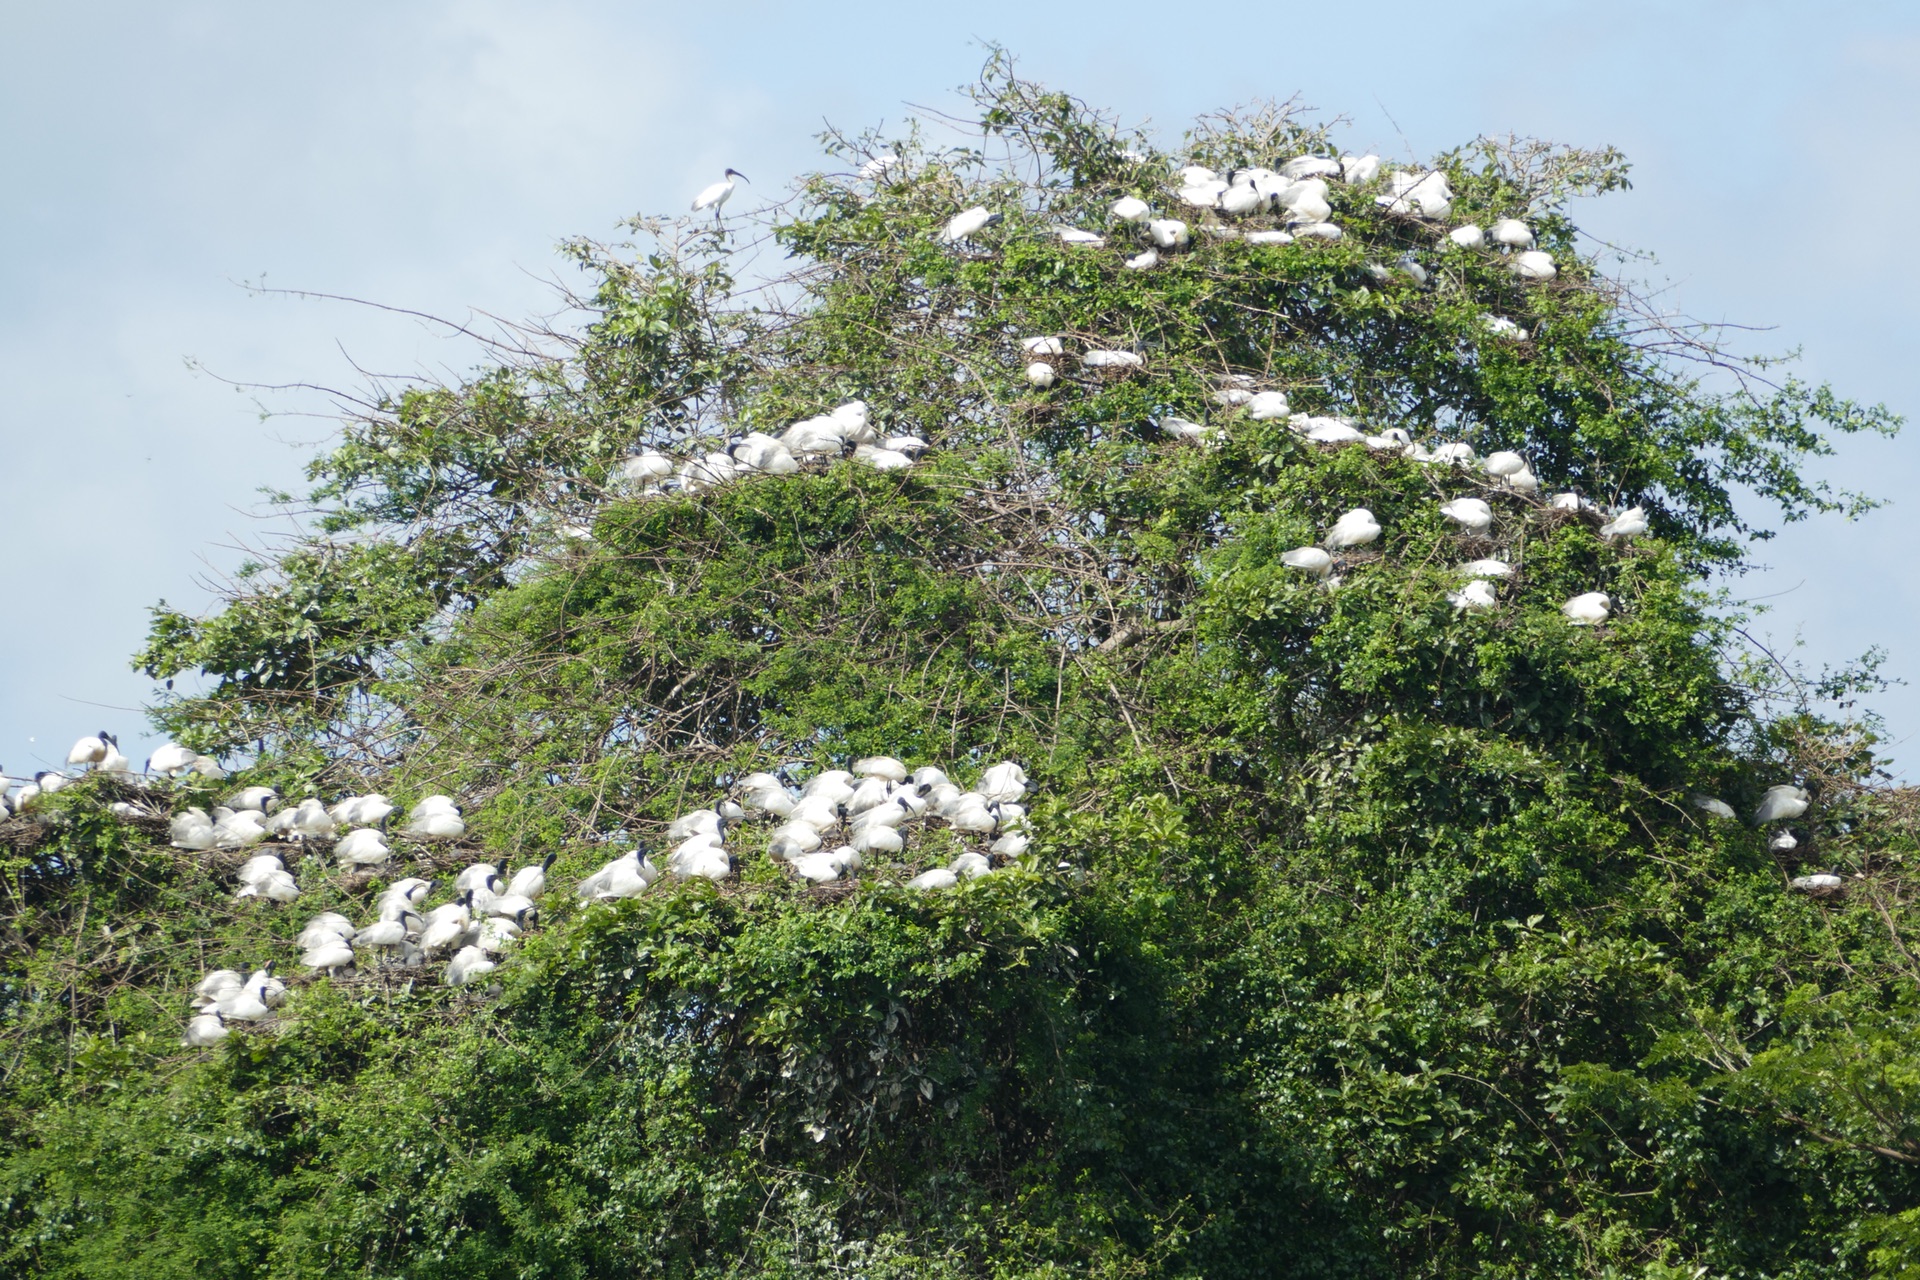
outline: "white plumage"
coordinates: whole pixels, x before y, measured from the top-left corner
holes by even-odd
[[[1456,522],[1469,532],[1476,534],[1484,533],[1491,525],[1494,519],[1492,510],[1486,500],[1463,496],[1440,506],[1440,514]]]
[[[1783,784],[1770,787],[1764,795],[1754,815],[1753,821],[1757,825],[1801,817],[1810,805],[1810,794],[1805,790],[1796,786]]]
[[[1611,601],[1609,596],[1602,592],[1589,592],[1572,597],[1562,605],[1562,613],[1576,625],[1597,625],[1606,621],[1611,614]]]
[[[1338,550],[1367,545],[1376,540],[1382,531],[1379,523],[1369,509],[1357,508],[1343,514],[1330,529],[1323,544],[1330,550]]]

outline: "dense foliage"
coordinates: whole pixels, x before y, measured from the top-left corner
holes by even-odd
[[[466,384],[385,393],[312,468],[314,533],[250,569],[222,610],[201,619],[161,607],[140,663],[157,678],[201,674],[155,713],[167,730],[293,796],[376,785],[398,797],[457,791],[488,851],[559,858],[549,915],[485,997],[392,971],[302,982],[279,1022],[204,1052],[177,1047],[187,993],[204,969],[280,958],[311,909],[364,914],[375,885],[306,865],[296,907],[229,899],[231,864],[104,813],[107,779],[78,783],[12,826],[6,935],[5,1264],[14,1274],[108,1276],[1815,1276],[1920,1274],[1920,1030],[1909,797],[1876,785],[1870,737],[1773,696],[1706,579],[1739,563],[1762,503],[1785,519],[1860,506],[1801,477],[1833,432],[1892,428],[1885,414],[1735,363],[1702,333],[1659,324],[1580,252],[1568,202],[1625,184],[1617,155],[1487,143],[1442,156],[1459,222],[1526,217],[1560,269],[1543,284],[1350,186],[1332,187],[1341,240],[1262,245],[1202,236],[1149,271],[1124,269],[1136,232],[1106,215],[1128,193],[1166,209],[1179,164],[1274,165],[1329,143],[1284,109],[1208,118],[1169,156],[1071,99],[1019,80],[997,54],[978,87],[979,148],[897,139],[883,175],[816,174],[772,223],[643,224],[648,250],[569,245],[592,282],[579,331],[533,333]],[[881,752],[965,769],[1012,755],[1039,784],[1035,850],[1022,865],[936,895],[905,890],[903,866],[826,889],[800,887],[762,855],[722,887],[695,880],[617,904],[573,905],[570,881],[746,770]],[[781,427],[855,396],[934,446],[913,470],[881,474],[854,461],[682,495],[640,496],[621,477],[625,453]],[[1458,470],[1364,448],[1327,448],[1213,402],[1223,373],[1287,390],[1295,409],[1526,454],[1548,487],[1652,512],[1652,537],[1611,543],[1590,519]],[[1360,505],[1387,531],[1328,588],[1279,560]],[[1816,794],[1793,852],[1690,802],[1708,792],[1747,814],[1765,787],[1793,780]],[[1030,387],[1021,337],[1142,353],[1139,369],[1080,369]],[[1498,551],[1520,568],[1494,611],[1456,610],[1457,564]],[[1466,538],[1436,508],[1465,493],[1496,508],[1487,537]],[[1815,901],[1785,887],[1809,866],[1851,876],[1845,896]],[[1600,589],[1616,603],[1606,626],[1570,626],[1561,602]],[[938,232],[976,202],[1004,217],[959,247]],[[1219,427],[1216,445],[1172,441],[1155,424],[1173,414]],[[829,152],[856,168],[883,140],[829,136]],[[1107,247],[1063,244],[1057,223],[1105,230]],[[1738,377],[1706,385],[1686,357],[1709,354]],[[174,803],[210,802],[232,784],[193,783]]]

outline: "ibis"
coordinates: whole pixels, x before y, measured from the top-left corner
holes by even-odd
[[[1371,544],[1378,538],[1382,530],[1380,525],[1369,509],[1357,508],[1344,513],[1333,525],[1324,541],[1324,546],[1330,550],[1339,550]]]
[[[1595,591],[1576,595],[1565,602],[1561,608],[1562,612],[1574,625],[1587,626],[1597,625],[1606,621],[1611,614],[1611,599],[1606,593]]]
[[[1493,522],[1493,513],[1486,500],[1470,497],[1462,497],[1442,505],[1439,510],[1442,515],[1455,522],[1468,532],[1474,534],[1484,534]]]
[[[733,194],[736,186],[735,179],[746,181],[745,175],[727,167],[722,179],[701,190],[694,198],[691,205],[691,211],[698,212],[711,208],[715,210],[717,219],[721,207]]]

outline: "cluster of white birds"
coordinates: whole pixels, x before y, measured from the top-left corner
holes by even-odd
[[[504,863],[477,862],[463,869],[452,882],[453,899],[425,908],[436,882],[411,876],[388,884],[375,903],[373,918],[360,926],[339,912],[322,912],[306,922],[294,941],[301,951],[300,964],[312,973],[333,975],[366,962],[415,970],[448,956],[442,978],[448,986],[463,987],[497,968],[499,957],[536,923],[553,857],[511,871]],[[285,1000],[286,989],[269,964],[247,976],[226,968],[208,973],[196,987],[184,1043],[191,1047],[206,1047],[227,1038],[230,1023],[267,1021]]]
[[[638,897],[663,877],[723,880],[733,875],[737,864],[726,843],[730,832],[750,823],[766,825],[766,852],[802,879],[818,884],[855,878],[867,855],[905,856],[910,836],[919,829],[944,829],[983,848],[964,848],[944,865],[928,869],[908,880],[907,887],[923,890],[953,887],[961,879],[982,875],[1026,852],[1027,775],[1017,763],[1004,761],[986,768],[972,790],[963,790],[935,765],[912,770],[891,756],[856,759],[850,769],[823,770],[795,789],[774,773],[756,772],[740,780],[717,805],[679,815],[666,829],[671,848],[657,864],[645,845],[607,863],[576,886],[583,901]]]
[[[106,729],[76,740],[65,759],[70,773],[47,770],[36,772],[30,780],[12,779],[0,773],[0,818],[24,812],[40,795],[53,794],[89,771],[131,783],[139,782],[145,774],[172,778],[188,773],[214,778],[225,777],[225,772],[215,760],[170,742],[158,749],[139,772],[119,748],[117,737]],[[123,801],[113,804],[114,813],[124,817],[136,817],[138,810],[133,804]]]
[[[1378,540],[1383,528],[1370,510],[1356,507],[1340,516],[1329,529],[1319,545],[1296,548],[1282,554],[1282,564],[1320,579],[1329,587],[1339,586],[1340,578],[1333,573],[1336,553],[1364,547]],[[1488,610],[1498,605],[1498,583],[1511,579],[1516,567],[1499,558],[1479,558],[1462,565],[1459,572],[1464,584],[1446,597],[1459,610]],[[1494,510],[1484,498],[1461,496],[1439,505],[1438,512],[1470,535],[1484,536],[1494,523]],[[1561,606],[1563,615],[1575,625],[1590,626],[1605,622],[1611,614],[1612,602],[1605,592],[1588,592],[1572,597]],[[1609,541],[1622,541],[1647,529],[1644,511],[1636,506],[1600,530]]]
[[[1210,219],[1193,226],[1183,218],[1157,217],[1151,203],[1137,195],[1121,196],[1108,210],[1114,222],[1143,229],[1146,243],[1124,261],[1129,270],[1148,270],[1160,265],[1164,254],[1190,246],[1195,230],[1214,240],[1237,240],[1256,245],[1287,244],[1299,239],[1342,240],[1345,232],[1333,219],[1332,181],[1359,188],[1382,181],[1382,161],[1377,155],[1331,157],[1304,155],[1285,161],[1277,170],[1258,166],[1233,169],[1224,174],[1200,164],[1181,167],[1172,196],[1180,204]],[[1474,223],[1455,227],[1447,234],[1448,243],[1462,249],[1486,248],[1508,253],[1512,274],[1526,282],[1552,281],[1559,274],[1552,255],[1538,248],[1533,229],[1517,218],[1500,218],[1487,228]],[[1390,212],[1440,224],[1451,216],[1454,196],[1445,174],[1437,170],[1395,170],[1384,173],[1386,192],[1375,197],[1376,203]],[[973,205],[950,218],[938,237],[950,245],[966,242],[1002,216],[985,205]],[[1398,272],[1424,288],[1431,275],[1410,251],[1392,267],[1374,263],[1367,270],[1376,283],[1386,283]],[[1050,228],[1063,244],[1101,249],[1109,243],[1109,234],[1068,224]],[[1509,318],[1488,315],[1484,322],[1494,335],[1524,341],[1528,332]],[[1275,217],[1284,225],[1246,230],[1219,220],[1222,215],[1236,218]]]
[[[293,805],[282,805],[273,787],[255,786],[241,789],[210,813],[196,806],[181,810],[169,821],[172,845],[186,850],[248,849],[267,840],[292,843],[323,842],[342,869],[384,865],[392,853],[386,826],[399,809],[382,793],[348,796],[329,806],[310,796]],[[260,897],[280,902],[297,900],[301,890],[279,854],[265,851],[249,859],[240,869],[235,898]],[[466,833],[466,823],[451,797],[433,794],[412,806],[400,834],[418,841],[457,840]]]
[[[753,430],[728,440],[725,447],[676,462],[669,454],[647,449],[624,459],[621,473],[646,496],[674,489],[693,494],[755,475],[792,475],[809,465],[847,456],[883,472],[908,469],[929,448],[927,441],[909,432],[882,436],[873,425],[869,406],[860,399],[841,404],[826,414],[795,422],[777,437]]]
[[[1804,788],[1791,784],[1778,784],[1767,788],[1752,817],[1753,826],[1763,827],[1800,818],[1810,807],[1812,795]],[[1847,883],[1844,878],[1829,871],[1795,876],[1789,882],[1790,889],[1817,897],[1833,897],[1843,892]],[[1696,795],[1691,798],[1694,806],[1717,818],[1728,821],[1737,821],[1737,814],[1727,802],[1711,796]],[[1800,845],[1798,839],[1789,829],[1780,829],[1769,839],[1769,849],[1777,853],[1789,853]]]

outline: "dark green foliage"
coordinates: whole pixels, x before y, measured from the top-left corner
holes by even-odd
[[[1735,391],[1712,392],[1688,372],[1708,337],[1657,325],[1578,253],[1566,201],[1625,184],[1618,155],[1484,144],[1445,156],[1458,222],[1527,216],[1561,273],[1539,285],[1336,182],[1337,243],[1197,241],[1148,272],[1120,265],[1140,245],[1105,212],[1124,193],[1157,203],[1179,163],[1275,164],[1327,141],[1279,110],[1201,121],[1182,156],[1128,157],[1121,132],[1076,101],[1015,79],[998,54],[976,90],[994,159],[905,140],[885,182],[816,175],[775,234],[797,265],[756,295],[736,295],[728,234],[650,226],[652,253],[569,246],[593,280],[578,334],[537,334],[465,385],[393,392],[313,465],[317,527],[204,620],[160,609],[141,665],[159,678],[199,670],[209,692],[167,700],[160,722],[289,794],[457,792],[485,849],[519,863],[557,852],[546,921],[502,970],[498,996],[447,992],[428,973],[299,980],[282,1020],[202,1053],[176,1047],[188,990],[206,968],[292,961],[291,936],[315,909],[365,916],[376,886],[304,863],[296,908],[230,901],[232,858],[168,850],[156,821],[107,817],[110,783],[90,780],[10,825],[4,1258],[17,1275],[1148,1277],[1912,1276],[1920,1233],[1920,1009],[1913,992],[1915,797],[1878,784],[1870,735],[1771,698],[1703,584],[1754,536],[1731,495],[1758,494],[1788,519],[1864,506],[1800,475],[1833,433],[1894,427],[1887,414],[1741,366]],[[1021,864],[940,895],[900,887],[932,852],[829,888],[802,888],[748,840],[738,881],[657,886],[644,899],[580,907],[570,885],[747,770],[875,753],[946,765],[964,782],[993,758],[1019,758],[1036,781],[1035,846]],[[777,430],[853,396],[935,446],[911,471],[881,474],[855,461],[688,494],[639,494],[619,465],[635,445],[693,455],[736,429]],[[1322,447],[1212,401],[1229,372],[1287,390],[1297,410],[1527,454],[1548,488],[1650,509],[1655,536],[1612,544],[1593,517],[1380,450]],[[1793,852],[1694,806],[1701,792],[1748,812],[1766,786],[1792,779],[1816,795]],[[1280,560],[1360,505],[1386,528],[1327,588]],[[1064,358],[1052,389],[1028,386],[1021,337],[1141,352],[1145,368],[1115,376]],[[1455,610],[1460,562],[1497,552],[1519,568],[1490,612]],[[947,218],[978,202],[1005,214],[965,249],[938,241]],[[1487,538],[1463,537],[1437,506],[1472,493],[1496,510]],[[1832,866],[1852,878],[1841,898],[1789,894],[1788,877]],[[1599,589],[1615,602],[1606,626],[1570,626],[1560,604]],[[1173,414],[1217,427],[1212,445],[1172,442],[1155,424]],[[1061,245],[1055,222],[1102,229],[1109,248]],[[833,154],[856,161],[880,141],[828,138]]]

